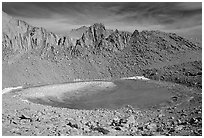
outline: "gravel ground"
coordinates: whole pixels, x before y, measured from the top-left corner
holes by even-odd
[[[2,109],[2,132],[3,136],[9,135],[38,136],[50,136],[83,135],[96,135],[94,136],[103,135],[143,135],[141,136],[162,135],[168,136],[175,135],[202,135],[202,109],[201,105],[202,100],[201,91],[196,89],[192,89],[185,86],[178,85],[172,84],[174,85],[168,85],[175,95],[169,103],[164,105],[148,107],[141,109],[135,109],[129,105],[116,110],[101,109],[91,110],[79,110],[63,108],[59,108],[37,104],[32,103],[22,100],[22,95],[18,92],[7,93],[2,95],[3,102]]]

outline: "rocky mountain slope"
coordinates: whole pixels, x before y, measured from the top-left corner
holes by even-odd
[[[188,85],[186,86],[201,88],[202,90],[202,62],[200,61],[192,61],[194,62],[190,62],[179,64],[174,65],[170,66],[165,66],[162,68],[158,68],[148,69],[144,70],[144,71],[143,75],[147,77],[155,80],[170,81],[178,83]]]
[[[181,62],[193,61],[202,56],[201,51],[201,46],[194,43],[175,34],[156,31],[145,31],[139,32],[136,30],[132,33],[125,32],[116,30],[114,31],[107,30],[103,24],[97,23],[89,27],[85,27],[82,32],[82,36],[77,39],[66,36],[57,35],[42,28],[34,27],[23,21],[14,18],[3,12],[3,33],[2,38],[3,80],[3,87],[29,84],[30,85],[39,85],[51,83],[60,83],[75,79],[85,79],[108,78],[117,78],[137,75],[141,75],[144,69],[147,69],[159,65],[160,67],[167,66],[177,61],[177,59],[182,59]],[[190,59],[182,57],[190,57],[187,55],[193,55],[196,54],[196,56]],[[181,64],[180,62],[176,64]]]

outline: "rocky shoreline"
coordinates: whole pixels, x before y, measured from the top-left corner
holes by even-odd
[[[202,108],[201,104],[202,100],[201,91],[196,89],[191,89],[185,86],[175,85],[172,90],[177,96],[173,97],[171,102],[165,105],[155,106],[142,109],[135,109],[129,105],[116,110],[101,109],[91,110],[79,110],[64,108],[59,108],[37,104],[32,103],[22,100],[22,96],[20,93],[16,92],[7,93],[2,95],[3,99],[2,122],[2,132],[3,136],[9,135],[36,136],[52,136],[85,135],[113,135],[111,136],[120,135],[140,135],[144,136],[161,135],[169,136],[178,135],[189,135],[193,136],[198,135],[202,135]]]

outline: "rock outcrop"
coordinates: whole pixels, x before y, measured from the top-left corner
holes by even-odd
[[[106,30],[105,26],[104,25],[100,23],[97,23],[89,27],[85,33],[83,33],[81,38],[76,42],[76,47],[84,48],[86,48],[80,51],[80,52],[88,50],[95,54],[100,53],[104,51],[114,52],[121,51],[125,48],[124,47],[128,46],[128,44],[130,37],[130,33],[122,32],[120,32],[117,30],[110,32],[110,30]]]
[[[60,55],[67,53],[66,48],[72,44],[70,39],[69,37],[61,36],[55,34],[51,32],[48,32],[43,28],[34,27],[29,25],[25,22],[20,20],[14,19],[16,18],[11,17],[5,13],[3,13],[3,39],[2,43],[3,57],[4,60],[9,58],[9,56],[14,55],[31,51],[36,54],[43,57],[49,57],[56,54],[62,54]]]

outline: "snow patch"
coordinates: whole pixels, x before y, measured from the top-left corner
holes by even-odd
[[[24,99],[20,100],[25,103],[29,103],[29,101]]]
[[[142,80],[151,80],[147,78],[146,78],[143,76],[135,76],[131,77],[125,77],[120,79],[129,79]]]
[[[83,81],[81,79],[75,79],[73,80],[74,82]]]
[[[16,87],[11,87],[5,88],[2,90],[2,94],[4,94],[12,91],[13,90],[22,89],[24,87],[22,86],[18,86]]]

